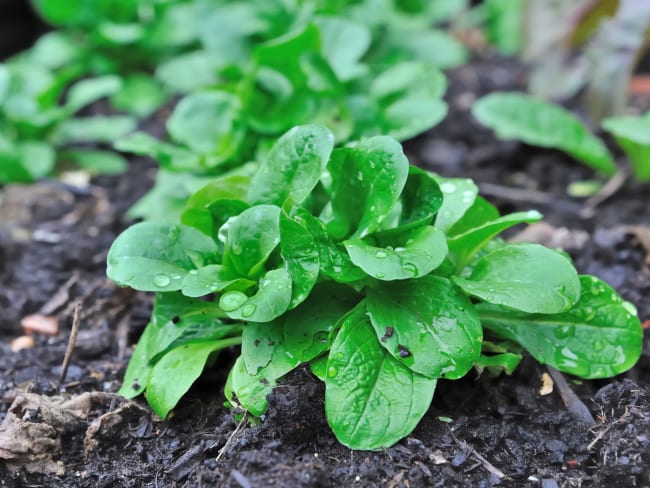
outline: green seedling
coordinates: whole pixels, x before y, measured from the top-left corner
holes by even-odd
[[[534,211],[502,215],[479,195],[471,180],[441,178],[410,166],[397,140],[379,135],[336,149],[332,132],[320,124],[291,128],[270,150],[253,176],[221,176],[194,195],[183,214],[183,225],[147,221],[130,227],[116,239],[108,255],[108,276],[119,284],[156,293],[153,316],[132,356],[120,393],[131,398],[144,392],[151,407],[165,418],[205,367],[222,349],[241,343],[241,354],[230,372],[225,391],[230,404],[257,416],[264,414],[268,395],[284,375],[304,363],[325,383],[325,414],[339,441],[353,449],[383,449],[410,434],[428,409],[438,380],[462,378],[473,368],[513,371],[524,348],[538,360],[567,373],[589,378],[603,378],[629,370],[641,354],[642,329],[633,307],[596,276],[579,276],[566,254],[535,244],[507,244],[497,236],[514,225],[539,221],[541,215]]]
[[[607,175],[616,173],[616,166],[611,155],[602,141],[592,134],[576,116],[560,106],[531,96],[519,93],[492,93],[478,100],[472,107],[472,113],[481,123],[494,130],[500,138],[518,140],[531,145],[552,148],[561,150],[587,165]]]
[[[50,175],[54,170],[57,163],[71,163],[95,173],[119,173],[125,169],[127,162],[118,154],[87,147],[88,143],[109,143],[135,129],[135,120],[129,116],[78,116],[78,112],[88,105],[119,91],[122,83],[118,77],[108,76],[85,79],[72,84],[68,90],[63,103],[58,102],[64,87],[58,78],[44,67],[18,58],[0,66],[0,183],[15,182],[28,182]]]

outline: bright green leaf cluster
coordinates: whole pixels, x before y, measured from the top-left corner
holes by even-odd
[[[439,178],[409,165],[398,142],[387,136],[370,137],[344,147],[333,148],[334,134],[320,124],[293,127],[269,150],[253,176],[221,176],[193,195],[182,216],[183,225],[146,222],[134,225],[118,237],[108,255],[108,276],[117,282],[157,294],[153,316],[132,358],[121,393],[132,398],[144,391],[155,412],[165,417],[218,350],[241,342],[241,354],[229,376],[225,391],[230,402],[259,417],[267,407],[266,396],[284,375],[305,362],[325,384],[325,415],[340,442],[354,449],[382,449],[409,434],[428,409],[438,379],[459,379],[472,368],[513,371],[524,348],[540,361],[567,372],[589,378],[603,378],[630,369],[641,353],[642,329],[632,307],[603,282],[592,276],[579,276],[566,255],[536,244],[507,244],[496,236],[516,224],[538,221],[542,215],[533,211],[502,216],[478,195],[470,180]]]

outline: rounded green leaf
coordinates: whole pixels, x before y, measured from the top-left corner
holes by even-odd
[[[145,395],[152,409],[163,419],[189,389],[194,382],[200,375],[204,368],[209,356],[214,352],[239,342],[238,338],[219,341],[189,343],[176,348],[164,355],[153,367],[150,374]]]
[[[481,353],[482,328],[473,305],[467,296],[448,280],[438,276],[429,275],[420,279],[392,284],[385,284],[380,287],[368,289],[368,310],[371,322],[382,345],[394,358],[415,372],[431,378],[441,378],[455,379],[464,376],[471,368]]]
[[[229,318],[253,322],[268,322],[280,316],[286,312],[291,301],[292,291],[291,275],[284,269],[277,269],[268,272],[260,281],[258,292],[249,298],[240,291],[228,291],[221,296],[219,304]]]
[[[580,283],[577,272],[569,260],[558,252],[537,244],[515,244],[505,246],[488,253],[477,262],[468,278],[454,277],[453,281],[467,293],[492,304],[501,305],[530,313],[558,313],[568,310],[577,302],[580,296]]]
[[[515,139],[533,145],[563,150],[572,156],[597,170],[609,175],[616,173],[616,168],[611,155],[602,141],[595,137],[581,122],[575,115],[558,105],[530,96],[519,93],[492,93],[478,100],[472,107],[473,115],[483,124],[493,129],[502,139]]]
[[[238,150],[245,133],[245,125],[242,118],[241,105],[239,99],[233,95],[225,92],[215,91],[211,92],[198,92],[187,96],[179,102],[167,123],[167,128],[173,139],[186,145],[196,152],[216,156],[220,161],[228,159]]]
[[[409,170],[409,164],[400,144],[392,138],[384,136],[377,136],[362,141],[353,147],[340,148],[334,151],[327,168],[331,177],[331,198],[333,219],[328,225],[328,229],[334,238],[355,237],[362,238],[378,229],[381,223],[389,214],[405,186]]]
[[[443,194],[443,200],[442,205],[436,217],[435,226],[446,232],[448,230],[458,222],[473,204],[478,193],[478,187],[471,179],[459,178],[449,178],[435,177]]]
[[[184,295],[190,297],[199,297],[207,295],[211,293],[220,292],[224,290],[231,290],[244,291],[255,285],[255,282],[247,279],[238,277],[230,270],[224,266],[215,264],[206,266],[196,270],[190,270],[188,274],[184,277],[181,290]]]
[[[279,222],[280,208],[272,205],[258,205],[245,210],[236,217],[230,218],[218,232],[226,234],[224,257],[224,262],[241,276],[246,277],[253,276],[261,271],[264,264],[280,241]]]
[[[143,291],[173,291],[181,289],[183,280],[189,271],[210,263],[217,252],[217,247],[213,240],[194,229],[186,226],[152,222],[144,222],[133,225],[117,237],[109,250],[107,272],[108,277],[118,283]]]
[[[282,256],[293,283],[293,295],[290,308],[294,308],[306,299],[318,279],[320,268],[320,263],[318,247],[315,239],[301,218],[291,217],[283,211],[280,216],[280,242]]]
[[[406,241],[403,246],[393,247],[379,247],[371,245],[365,241],[360,239],[346,240],[344,244],[352,262],[365,271],[368,275],[383,281],[402,280],[425,276],[438,267],[444,260],[447,254],[447,246],[444,233],[433,227],[427,226],[407,233],[402,240]]]
[[[288,197],[296,204],[302,203],[309,195],[320,179],[332,151],[334,142],[334,138],[330,130],[320,125],[306,125],[295,127],[282,136],[275,144],[255,175],[251,182],[248,194],[248,201],[255,203],[267,203],[282,205]]]
[[[327,419],[339,442],[353,449],[377,450],[391,446],[411,432],[429,408],[437,381],[417,374],[394,359],[380,346],[364,309],[360,308],[356,313],[351,313],[343,324],[330,351],[326,376],[325,409]]]
[[[603,378],[613,376],[628,370],[638,361],[642,350],[643,330],[633,305],[622,300],[611,287],[601,280],[592,276],[580,276],[581,292],[580,299],[576,305],[566,312],[558,314],[529,314],[489,304],[478,304],[477,308],[483,325],[499,335],[517,342],[527,349],[537,360],[567,373],[587,378]]]

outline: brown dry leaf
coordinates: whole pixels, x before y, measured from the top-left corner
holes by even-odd
[[[26,334],[37,334],[55,336],[58,334],[59,326],[58,320],[54,317],[40,314],[33,314],[24,317],[21,321],[21,326]]]
[[[13,471],[21,469],[34,473],[53,473],[59,475],[65,474],[65,467],[59,462],[54,460],[54,456],[61,452],[61,435],[76,430],[96,405],[111,399],[125,400],[117,395],[100,392],[90,392],[69,398],[61,397],[50,397],[28,393],[19,393],[10,407],[0,427],[0,459],[6,460],[6,466]]]

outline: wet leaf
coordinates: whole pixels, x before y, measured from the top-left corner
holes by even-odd
[[[393,284],[384,284],[380,287],[368,289],[368,312],[373,326],[382,346],[398,361],[415,372],[431,378],[442,378],[454,379],[465,376],[481,353],[482,329],[472,302],[455,285],[445,278],[429,275],[420,279]]]
[[[498,136],[503,139],[515,139],[536,146],[555,148],[566,152],[578,160],[609,176],[617,172],[612,157],[603,142],[590,133],[575,115],[558,105],[536,98],[518,93],[493,93],[478,100],[472,107],[473,114],[481,123],[495,130]]]
[[[183,279],[190,271],[211,263],[217,252],[217,248],[213,240],[190,227],[153,222],[142,222],[130,227],[116,238],[109,251],[107,261],[107,276],[117,282],[142,291],[173,291],[181,289]]]
[[[352,262],[366,272],[370,276],[385,281],[413,279],[427,275],[441,264],[447,255],[447,245],[443,232],[431,226],[425,226],[406,233],[400,237],[401,245],[382,247],[370,244],[367,240],[356,239],[346,240],[344,244]]]
[[[326,375],[325,410],[327,419],[339,442],[352,449],[378,450],[392,445],[412,431],[428,409],[437,381],[414,373],[394,359],[381,347],[364,311],[361,307],[356,314],[351,314],[343,324],[330,351]]]
[[[567,373],[587,378],[603,378],[613,376],[629,369],[636,363],[641,353],[643,332],[636,311],[632,305],[622,300],[608,284],[592,276],[580,276],[581,292],[580,300],[572,309],[560,314],[529,314],[489,304],[478,304],[477,308],[483,325],[500,336],[517,342],[527,349],[537,360]]]
[[[518,244],[504,246],[483,255],[473,267],[471,275],[466,278],[456,276],[451,279],[467,293],[487,302],[531,313],[540,313],[553,314],[566,311],[576,303],[580,296],[580,282],[576,270],[567,258],[558,252],[537,244]]]

